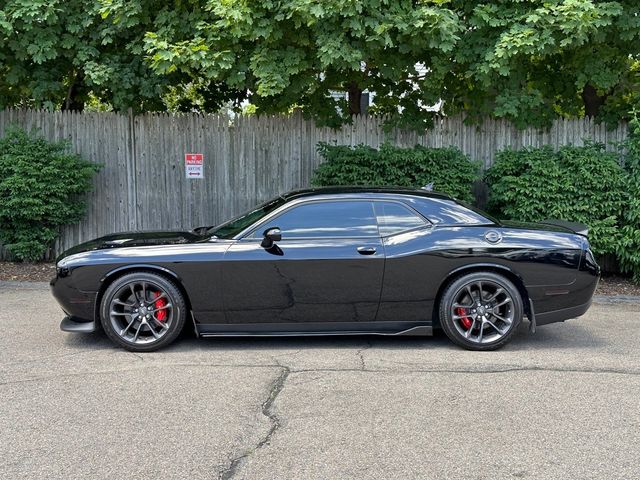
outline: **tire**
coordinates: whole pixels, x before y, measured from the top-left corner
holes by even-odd
[[[175,283],[161,275],[147,272],[133,272],[118,278],[107,288],[102,297],[100,308],[100,323],[107,336],[115,343],[130,351],[137,352],[148,352],[157,350],[171,344],[179,335],[185,324],[187,311],[184,297]]]
[[[522,298],[518,289],[510,280],[501,275],[491,272],[476,272],[459,277],[451,282],[444,291],[439,304],[439,317],[441,326],[448,338],[454,343],[468,350],[483,351],[499,349],[510,341],[522,320],[524,312]],[[477,295],[482,291],[482,297]]]

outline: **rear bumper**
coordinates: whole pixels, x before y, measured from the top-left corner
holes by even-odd
[[[536,313],[535,317],[536,325],[542,325],[559,322],[578,317],[586,313],[591,305],[592,301],[590,298],[589,301],[580,305],[542,313]]]

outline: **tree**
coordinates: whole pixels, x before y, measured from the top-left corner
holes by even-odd
[[[146,45],[155,70],[164,74],[182,70],[192,76],[221,79],[232,87],[250,91],[251,101],[263,112],[280,111],[295,104],[331,124],[345,120],[335,118],[336,105],[349,114],[359,113],[359,97],[365,88],[375,92],[377,112],[399,116],[409,122],[429,116],[424,107],[444,98],[446,113],[464,111],[471,118],[489,115],[508,118],[520,125],[546,125],[559,114],[569,116],[614,114],[616,120],[628,110],[629,97],[638,91],[638,64],[640,25],[637,2],[629,0],[603,2],[584,0],[535,0],[520,2],[505,0],[480,3],[467,0],[438,1],[332,0],[320,2],[308,0],[250,2],[230,0],[218,2],[193,2],[179,4],[185,9],[201,6],[192,23],[185,25],[175,13],[166,17],[161,29],[147,34]],[[347,90],[349,102],[338,106],[329,97],[330,90]],[[417,75],[416,64],[424,65],[426,73]]]
[[[77,0],[10,0],[5,2],[0,13],[0,58],[2,74],[0,78],[0,106],[22,105],[40,108],[82,110],[90,95],[119,109],[134,107],[138,109],[152,109],[158,106],[160,88],[170,80],[154,74],[145,63],[141,46],[144,32],[128,29],[126,23],[103,22],[100,3]]]
[[[558,116],[592,116],[615,121],[625,117],[631,103],[640,96],[640,3],[635,0],[358,0],[266,0],[259,2],[243,0],[5,0],[0,10],[0,106],[15,105],[80,109],[92,100],[116,109],[217,111],[224,104],[248,99],[259,113],[281,113],[297,107],[324,124],[337,126],[359,112],[363,90],[376,92],[374,113],[389,115],[394,122],[419,127],[427,125],[432,114],[426,107],[444,100],[444,114],[465,113],[470,120],[488,116],[511,119],[518,125],[547,125]],[[330,93],[336,90],[348,92],[348,101],[335,100]]]
[[[454,0],[449,4],[465,21],[465,31],[459,41],[445,81],[448,112],[464,111],[473,116],[490,115],[509,118],[519,125],[546,125],[558,115],[588,116],[618,120],[626,115],[640,87],[639,65],[640,45],[640,4],[635,0],[602,1],[590,0],[503,1],[478,3],[465,0]]]
[[[15,106],[70,110],[83,110],[88,103],[98,103],[118,111],[132,108],[137,111],[166,110],[168,101],[175,109],[186,110],[194,100],[202,107],[216,109],[231,96],[228,87],[200,79],[195,80],[182,74],[158,75],[148,66],[143,49],[145,32],[154,27],[160,2],[124,2],[69,0],[9,0],[2,3],[0,11],[0,107]],[[110,8],[120,8],[121,14],[118,18],[109,17]]]
[[[330,0],[268,0],[260,2],[226,1],[177,2],[159,12],[156,30],[146,36],[146,45],[154,70],[162,74],[184,73],[193,78],[216,79],[237,90],[245,91],[260,113],[282,112],[296,105],[326,124],[337,125],[359,111],[362,92],[366,89],[376,92],[381,110],[403,108],[407,114],[417,111],[420,103],[427,105],[436,103],[442,93],[439,80],[457,42],[462,27],[456,13],[436,2],[369,0],[364,1]],[[416,90],[413,83],[419,80],[415,65],[420,62],[429,62],[431,82]],[[334,89],[348,91],[349,101],[336,101],[329,95]],[[110,11],[117,16],[123,9],[112,5]]]

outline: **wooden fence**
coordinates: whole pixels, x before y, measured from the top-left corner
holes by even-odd
[[[55,248],[56,252],[95,237],[116,231],[162,229],[181,229],[218,223],[284,191],[307,186],[320,160],[315,148],[320,141],[351,145],[366,144],[376,147],[386,140],[401,146],[423,145],[437,147],[453,145],[458,147],[473,159],[481,160],[485,167],[491,165],[496,151],[508,146],[582,144],[586,138],[607,144],[624,140],[627,134],[626,124],[610,131],[590,120],[557,120],[550,130],[518,130],[504,120],[487,120],[479,126],[465,125],[460,117],[443,118],[430,130],[421,133],[399,130],[383,131],[383,119],[366,116],[355,118],[353,123],[338,130],[319,128],[299,115],[283,116],[238,116],[186,114],[146,114],[138,116],[107,113],[52,112],[29,110],[0,110],[0,137],[9,124],[17,124],[28,129],[37,128],[48,139],[69,139],[76,151],[89,160],[104,165],[94,182],[94,190],[89,196],[87,216],[80,224],[65,228]],[[204,179],[186,179],[184,166],[184,153],[204,153]]]

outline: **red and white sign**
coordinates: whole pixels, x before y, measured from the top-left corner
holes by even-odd
[[[185,153],[185,171],[187,179],[199,179],[204,178],[203,170],[204,164],[204,155],[200,153]]]

